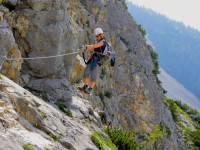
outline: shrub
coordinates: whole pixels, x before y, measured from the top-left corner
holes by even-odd
[[[185,112],[195,121],[198,123],[200,123],[200,114],[197,110],[192,108],[186,104],[182,104],[181,101],[175,101],[176,104]]]
[[[173,102],[175,102],[180,108],[182,106],[182,102],[177,100]]]
[[[102,101],[104,98],[103,92],[102,94],[100,91],[99,96]]]
[[[163,131],[161,126],[160,125],[156,125],[155,130],[148,136],[145,138],[149,140],[158,138],[159,137],[163,137]]]
[[[178,119],[177,112],[178,114],[177,109],[177,104],[172,100],[168,98],[166,98],[166,99],[169,104],[169,108],[172,114],[172,116],[175,122],[178,122]]]
[[[89,28],[90,28],[90,22],[91,21],[87,20],[86,23]]]
[[[200,126],[198,126],[197,130],[192,133],[193,141],[196,146],[200,147]]]
[[[128,150],[143,149],[147,149],[152,150],[152,148],[147,148],[147,143],[152,141],[155,142],[158,138],[162,138],[163,136],[163,131],[160,125],[157,125],[155,128],[155,130],[153,132],[146,136],[144,138],[140,143],[137,143],[135,139],[136,134],[134,130],[131,131],[129,130],[124,131],[118,127],[110,128],[106,128],[105,131],[109,136],[110,137],[112,142],[117,146],[119,150]]]
[[[167,90],[163,89],[163,93],[166,94],[167,92]]]
[[[106,93],[105,91],[105,96],[109,98],[113,97],[112,96],[112,93],[108,91]]]
[[[34,148],[33,148],[28,144],[24,144],[23,146],[24,150],[34,150]]]
[[[125,131],[125,132],[121,129],[117,127],[113,127],[115,128],[109,128],[105,129],[105,131],[110,137],[112,142],[117,146],[119,150],[129,150],[136,149],[137,145],[136,141],[135,140],[135,132],[133,131]]]
[[[58,141],[58,137],[49,131],[47,131],[47,133],[52,139],[53,137],[53,139],[56,143]]]
[[[93,143],[97,143],[95,145],[100,149],[105,149],[103,148],[105,144],[108,148],[109,147],[110,150],[117,150],[116,146],[114,145],[110,139],[105,138],[98,132],[94,132],[91,136],[91,141],[92,139]]]
[[[71,146],[66,147],[69,149],[67,150],[76,150]]]
[[[168,126],[166,129],[166,131],[167,135],[171,135],[171,130]]]
[[[181,108],[185,111],[187,111],[191,108],[186,104],[183,104],[182,106],[181,104]]]
[[[122,5],[127,11],[128,8],[125,0],[122,1]]]
[[[98,150],[104,150],[103,146],[99,139],[93,134],[91,137],[92,142],[100,149]]]
[[[191,108],[188,113],[194,115],[198,115],[198,111],[195,109]]]
[[[160,73],[159,68],[158,58],[158,54],[154,51],[151,49],[150,50],[151,57],[154,65],[154,68],[153,73],[156,75]]]
[[[150,141],[156,142],[157,138],[162,137],[163,137],[163,131],[160,125],[156,125],[155,130],[153,132],[146,136],[144,140],[140,143],[139,144],[139,148],[142,149],[147,149],[147,143]],[[152,149],[151,147],[150,149]]]
[[[151,45],[147,44],[147,48],[149,49],[152,60],[154,67],[153,71],[152,71],[155,76],[156,76],[156,80],[159,85],[160,83],[162,82],[158,79],[157,74],[160,74],[159,67],[158,59],[158,55],[153,49]],[[164,90],[163,92],[168,92]]]
[[[186,104],[182,104],[182,102],[180,101],[174,101],[180,108],[186,112],[190,111],[192,108]],[[192,111],[191,110],[191,112],[192,112]]]
[[[61,103],[56,103],[58,102],[54,103],[59,107],[59,109],[67,115],[71,117],[73,117],[71,112],[69,108],[67,108],[67,106]]]
[[[140,25],[138,25],[138,28],[144,38],[146,36],[146,32],[142,26]]]

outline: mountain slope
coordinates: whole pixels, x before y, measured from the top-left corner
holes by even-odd
[[[89,0],[85,1],[73,0],[58,0],[54,1],[50,0],[42,1],[29,0],[15,3],[14,1],[3,1],[3,6],[7,7],[5,13],[5,20],[0,23],[0,54],[9,58],[19,58],[23,57],[27,58],[65,54],[76,52],[83,45],[95,43],[94,39],[93,30],[98,27],[103,28],[107,41],[112,44],[117,56],[116,66],[112,68],[108,65],[102,66],[100,72],[98,80],[92,96],[77,91],[75,84],[81,80],[84,67],[81,63],[81,58],[78,54],[47,59],[29,60],[15,60],[11,61],[2,57],[1,62],[3,62],[2,73],[53,106],[62,109],[66,114],[70,115],[69,110],[77,117],[74,124],[70,122],[69,126],[62,125],[60,113],[56,114],[54,109],[47,114],[48,120],[40,118],[46,116],[43,113],[39,115],[35,106],[46,106],[42,100],[34,101],[29,105],[35,109],[26,109],[24,113],[22,109],[18,109],[18,105],[27,106],[27,101],[23,99],[22,94],[21,103],[17,101],[17,111],[24,117],[28,116],[27,121],[33,125],[37,124],[39,129],[43,131],[47,131],[44,123],[49,122],[53,131],[58,129],[64,132],[64,141],[59,140],[58,144],[66,147],[70,145],[77,149],[89,149],[95,145],[89,139],[90,132],[86,132],[86,145],[80,147],[83,138],[81,129],[79,130],[80,125],[83,124],[93,131],[99,131],[98,123],[109,123],[113,126],[119,126],[125,129],[134,129],[139,140],[145,140],[146,136],[154,132],[159,125],[162,130],[163,136],[146,144],[146,146],[158,149],[169,149],[173,150],[184,148],[186,143],[178,139],[177,129],[168,106],[164,105],[163,100],[164,96],[162,87],[159,84],[155,73],[151,55],[145,40],[137,25],[128,12],[124,0]],[[94,119],[96,115],[95,110],[101,115],[101,120]],[[166,134],[168,127],[173,133],[169,135]],[[54,133],[50,136],[56,139],[55,135],[60,133]],[[53,121],[59,119],[58,125]],[[68,122],[68,117],[63,120]],[[33,121],[35,116],[39,118]],[[88,105],[93,108],[84,107]],[[57,127],[61,126],[62,130]],[[72,129],[75,125],[75,130]],[[86,99],[85,102],[82,98]],[[32,100],[28,99],[28,102]]]
[[[200,71],[199,66],[200,60],[198,59],[200,55],[199,48],[200,50],[200,32],[190,27],[187,27],[181,23],[171,20],[164,16],[156,13],[151,10],[145,8],[139,7],[128,2],[129,10],[138,23],[142,25],[145,29],[148,35],[148,38],[154,43],[155,49],[159,56],[160,65],[164,70],[181,83],[188,89],[192,92],[200,99],[200,86],[199,88],[200,77],[199,75]]]

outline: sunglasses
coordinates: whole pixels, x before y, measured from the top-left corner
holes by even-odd
[[[94,37],[99,37],[101,35],[98,35]]]

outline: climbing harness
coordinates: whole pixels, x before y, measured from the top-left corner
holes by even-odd
[[[106,45],[104,50],[103,51],[100,47],[101,52],[99,52],[95,51],[94,53],[90,55],[90,57],[88,61],[87,62],[85,58],[85,54],[86,53],[82,52],[82,56],[85,63],[85,64],[89,64],[92,61],[93,64],[94,62],[94,61],[100,66],[106,64],[107,64],[108,60],[110,60],[110,65],[112,68],[115,64],[115,61],[116,57],[115,53],[111,45],[104,39],[101,41],[106,42]],[[92,60],[93,58],[93,56],[94,58],[96,53],[97,56],[96,57],[100,57],[100,61],[98,63],[97,58],[94,59],[96,60]]]

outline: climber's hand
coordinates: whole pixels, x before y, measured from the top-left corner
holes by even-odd
[[[85,46],[87,45],[83,46],[82,51],[82,53],[86,51],[87,50],[87,46]]]

